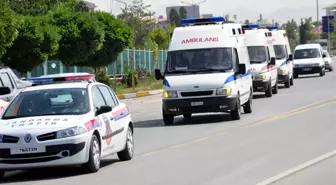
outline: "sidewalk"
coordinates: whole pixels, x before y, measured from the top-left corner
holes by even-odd
[[[130,99],[140,97],[144,97],[153,95],[162,94],[163,92],[163,90],[154,90],[152,91],[144,91],[135,93],[125,94],[119,94],[117,95],[120,100],[125,99]]]

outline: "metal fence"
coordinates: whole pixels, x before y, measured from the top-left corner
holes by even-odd
[[[134,63],[135,69],[145,69],[149,72],[153,72],[155,68],[154,64],[154,60],[153,51],[146,50],[125,49],[119,56],[116,62],[112,64],[112,60],[110,65],[106,66],[108,75],[123,74],[127,73],[131,68],[132,60],[134,57]],[[25,75],[26,78],[37,77],[43,75],[55,74],[62,73],[66,72],[65,67],[60,61],[47,61],[41,65],[40,65],[30,72]],[[167,54],[167,50],[159,50],[159,54],[157,67],[162,70],[164,69],[166,61]],[[74,66],[76,67],[71,67],[69,72],[88,72],[92,73],[93,69],[86,67],[78,67]],[[21,74],[14,70],[17,75],[21,77]]]

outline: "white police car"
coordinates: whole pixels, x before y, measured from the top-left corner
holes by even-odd
[[[5,171],[13,170],[28,169],[63,166],[75,166],[80,165],[87,173],[93,173],[99,171],[101,159],[116,153],[121,161],[132,160],[134,154],[133,131],[133,126],[129,110],[127,106],[119,101],[116,95],[109,87],[94,80],[94,75],[81,74],[77,76],[68,75],[49,77],[42,77],[31,79],[34,83],[39,85],[22,90],[10,103],[3,114],[0,123],[0,176],[3,177]],[[8,88],[4,87],[0,87],[0,94],[8,93]]]

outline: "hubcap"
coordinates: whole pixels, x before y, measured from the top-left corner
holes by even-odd
[[[97,169],[100,167],[100,150],[99,145],[97,140],[94,140],[93,145],[92,151],[93,159],[94,164]]]
[[[130,129],[127,134],[127,148],[130,155],[131,156],[133,156],[133,152],[134,148],[133,137],[132,132]]]

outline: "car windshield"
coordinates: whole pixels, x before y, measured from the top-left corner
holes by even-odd
[[[214,72],[224,72],[233,68],[232,53],[232,48],[214,48],[210,49],[202,49],[186,50],[174,51],[168,52],[167,63],[167,74],[172,73],[198,72],[207,72],[205,71]]]
[[[320,53],[318,49],[298,49],[300,50],[296,50],[294,55],[294,59],[304,59],[315,58],[319,58],[321,57]]]
[[[59,115],[79,115],[88,113],[90,110],[88,94],[86,89],[82,88],[66,88],[62,89],[55,89],[41,90],[22,92],[17,96],[15,98],[8,107],[6,111],[3,115],[2,119],[12,119],[17,118],[38,116]]]
[[[248,49],[249,56],[250,58],[250,62],[251,64],[256,63],[261,63],[265,62],[267,57],[266,52],[266,47],[264,46],[249,46]]]
[[[286,49],[284,45],[274,45],[274,50],[277,61],[278,60],[286,58]]]

